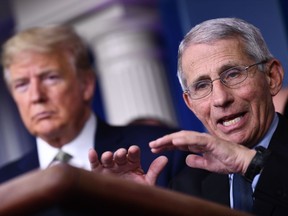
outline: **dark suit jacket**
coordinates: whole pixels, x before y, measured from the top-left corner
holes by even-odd
[[[282,216],[288,214],[288,120],[278,113],[279,119],[279,123],[275,132],[270,142],[269,147],[272,153],[263,170],[260,177],[253,196],[255,197],[253,208],[253,213],[256,215],[266,216],[264,215]],[[229,184],[228,175],[212,173],[204,170],[190,168],[186,167],[171,183],[171,188],[178,191],[195,196],[213,201],[225,205],[230,206],[229,189]]]
[[[139,145],[141,149],[142,167],[146,172],[150,164],[158,155],[166,155],[169,160],[168,164],[160,175],[157,184],[166,187],[173,176],[174,176],[185,166],[185,160],[187,153],[179,151],[171,151],[163,152],[163,154],[153,154],[150,149],[148,143],[153,140],[162,136],[176,131],[177,130],[166,127],[158,126],[146,126],[142,125],[124,126],[113,126],[109,125],[100,119],[97,119],[98,122],[97,127],[97,131],[95,139],[95,148],[100,156],[105,151],[114,151],[121,147],[127,148],[132,145]],[[39,163],[36,145],[35,147],[21,158],[17,160],[7,164],[0,169],[0,183],[23,174],[29,171],[39,168]]]

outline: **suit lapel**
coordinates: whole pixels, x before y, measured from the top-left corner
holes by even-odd
[[[228,206],[230,206],[230,199],[229,195],[230,193],[229,184],[229,180],[228,175],[212,173],[211,173],[203,180],[202,185],[202,189],[203,197],[209,200]]]
[[[38,157],[37,148],[33,148],[31,151],[24,155],[22,159],[19,160],[18,165],[18,166],[20,173],[23,173],[34,169],[39,167],[40,166]]]

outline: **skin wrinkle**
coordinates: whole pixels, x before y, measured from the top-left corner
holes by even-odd
[[[42,138],[56,147],[60,147],[74,138],[75,134],[79,133],[84,123],[88,118],[90,114],[89,106],[85,107],[89,102],[92,96],[93,92],[91,91],[94,87],[93,81],[86,81],[91,78],[86,75],[80,80],[74,69],[66,53],[57,50],[50,53],[23,52],[17,55],[17,61],[9,68],[11,80],[10,81],[10,89],[27,129],[34,135]],[[22,84],[24,81],[27,90],[19,93],[17,85]],[[75,123],[71,124],[72,120]],[[85,110],[80,112],[78,110]],[[74,116],[74,118],[69,117]]]
[[[248,76],[246,80],[234,89],[229,88],[225,86],[219,81],[213,83],[214,87],[211,93],[207,96],[198,100],[192,100],[184,95],[184,100],[187,101],[188,106],[204,124],[209,132],[214,135],[243,144],[252,138],[250,137],[244,137],[242,131],[239,132],[235,131],[225,132],[221,131],[217,122],[218,116],[226,116],[229,109],[231,113],[237,113],[238,107],[242,107],[242,111],[256,109],[249,105],[250,98],[256,96],[254,95],[258,92],[252,88],[258,89],[260,85],[264,85],[263,74],[259,73],[255,73],[255,76],[259,76],[263,81],[255,83],[255,77]],[[213,44],[213,49],[208,45],[202,44],[192,45],[184,52],[182,60],[183,64],[183,70],[189,83],[199,75],[196,71],[204,71],[201,74],[205,72],[207,77],[211,77],[211,79],[217,78],[222,71],[224,65],[234,65],[235,63],[231,63],[230,59],[234,59],[235,62],[238,60],[238,65],[244,65],[255,63],[244,58],[241,52],[239,53],[239,47],[241,44],[235,42],[235,40],[227,40],[223,41],[219,41]],[[255,131],[253,134],[259,133],[258,138],[262,135],[264,131],[259,131],[258,128],[250,128]],[[190,58],[196,63],[191,67],[187,67],[187,62],[191,62]],[[258,113],[258,119],[263,119],[261,116],[260,108],[254,113]],[[258,96],[259,100],[266,94],[271,94],[266,92]],[[241,100],[235,100],[238,98],[234,95],[240,95]],[[249,68],[249,73],[257,68]],[[252,91],[246,91],[248,86]],[[251,143],[256,143],[258,139],[256,139]],[[240,104],[245,100],[244,106]],[[207,105],[211,102],[211,106]],[[245,60],[247,63],[243,64]],[[237,104],[241,102],[238,106]]]

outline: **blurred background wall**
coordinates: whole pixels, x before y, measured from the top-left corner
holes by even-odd
[[[98,116],[115,125],[127,124],[135,118],[144,117],[151,117],[160,119],[168,124],[182,128],[203,131],[204,129],[201,124],[187,108],[182,98],[182,92],[176,76],[177,64],[177,50],[182,37],[188,32],[191,27],[204,20],[219,17],[240,17],[258,26],[262,32],[272,52],[283,64],[288,71],[287,52],[287,32],[288,4],[286,0],[166,0],[51,0],[0,0],[0,45],[14,33],[27,27],[58,23],[64,23],[72,25],[87,42],[95,59],[95,70],[97,74],[98,80],[93,107]],[[28,133],[22,123],[15,105],[5,87],[2,76],[0,77],[0,87],[1,102],[0,111],[0,165],[1,165],[22,155],[33,145],[34,139]],[[286,75],[284,85],[288,85],[288,79]]]

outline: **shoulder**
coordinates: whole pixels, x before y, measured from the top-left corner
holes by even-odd
[[[19,158],[16,159],[3,165],[0,169],[0,182],[4,182],[5,181],[13,178],[23,174],[39,167],[39,162],[37,154],[37,150],[38,149],[34,148],[33,149]]]

